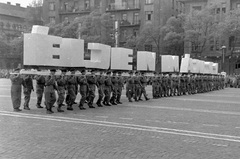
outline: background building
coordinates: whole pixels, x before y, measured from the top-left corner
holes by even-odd
[[[0,31],[1,35],[0,42],[4,42],[9,44],[12,40],[21,36],[25,32],[29,29],[31,28],[32,24],[28,19],[28,15],[27,13],[30,8],[25,8],[20,6],[20,4],[12,5],[9,1],[6,5],[5,3],[0,3]],[[20,54],[16,55],[16,54],[13,55],[9,49],[10,52],[0,52],[0,68],[12,68],[17,66],[20,61]]]
[[[100,13],[110,13],[113,19],[119,21],[120,27],[120,46],[126,42],[126,37],[130,35],[137,36],[143,27],[147,22],[151,22],[155,25],[164,25],[169,17],[178,15],[180,13],[184,12],[184,8],[183,4],[177,0],[169,1],[171,0],[44,0],[43,5],[43,18],[45,24],[52,23],[60,23],[66,21],[73,21],[77,17],[89,14],[93,11],[96,11]]]
[[[208,42],[208,46],[206,50],[201,54],[199,54],[195,49],[194,51],[194,46],[190,43],[189,42],[185,42],[184,51],[184,53],[192,54],[190,55],[195,58],[199,58],[219,63],[219,70],[223,70],[221,69],[224,68],[224,71],[230,74],[239,72],[240,64],[240,60],[238,60],[239,56],[240,48],[240,38],[237,38],[238,40],[235,45],[235,49],[233,51],[233,44],[232,46],[233,41],[231,41],[231,37],[226,37],[222,39],[220,39],[216,38]],[[228,12],[237,8],[240,8],[240,1],[238,0],[179,0],[183,3],[184,3],[186,15],[194,10],[201,10],[203,9],[207,6],[212,4],[216,4],[216,21],[219,22],[223,19]],[[223,50],[225,54],[224,60],[225,58],[225,61],[223,64]],[[222,49],[222,46],[226,46],[226,49]]]

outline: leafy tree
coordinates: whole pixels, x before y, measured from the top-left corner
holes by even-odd
[[[220,37],[227,38],[225,37],[229,38],[230,46],[232,50],[233,51],[234,51],[237,43],[238,42],[240,41],[240,9],[236,9],[229,12],[224,19],[224,20],[219,23],[218,28],[218,34]],[[240,47],[239,45],[238,47]]]
[[[9,44],[5,43],[4,41],[0,40],[0,56],[3,55],[8,54],[10,52],[11,48],[10,48]]]
[[[167,20],[166,25],[165,24],[162,28],[163,36],[163,44],[164,50],[165,52],[166,50],[167,54],[177,55],[181,55],[184,51],[184,28],[183,28],[186,16],[187,15],[181,14],[177,16],[179,17],[171,17]]]
[[[111,19],[110,14],[105,13],[101,15],[95,12],[93,12],[88,15],[80,17],[75,18],[74,21],[73,21],[69,23],[65,23],[65,22],[54,25],[53,24],[49,24],[46,26],[50,27],[49,34],[51,35],[60,36],[66,38],[75,38],[75,39],[79,38],[80,35],[82,40],[83,39],[84,39],[86,43],[93,42],[107,44],[112,40],[109,33],[109,30],[112,30],[113,24],[112,26],[113,22]]]
[[[140,33],[140,35],[137,39],[137,48],[142,49],[143,49],[142,47],[146,44],[154,45],[153,46],[156,51],[156,67],[157,71],[160,71],[161,63],[159,62],[161,62],[160,58],[161,52],[160,53],[161,49],[162,33],[161,27],[163,26],[155,26],[155,25],[151,23],[147,23],[143,28]]]
[[[207,49],[209,41],[215,37],[216,36],[216,32],[217,24],[215,20],[215,6],[211,5],[213,6],[209,6],[204,9],[200,11],[197,11],[195,10],[188,15],[187,16],[185,20],[184,26],[185,34],[185,40],[189,42],[195,47],[195,51],[200,54]]]
[[[97,42],[105,44],[110,44],[108,43],[112,41],[109,31],[111,31],[113,28],[113,22],[109,13],[100,14],[95,12],[93,12],[87,16],[81,17],[77,20],[79,22],[77,23],[81,25],[80,28],[79,26],[77,32],[80,33],[82,39],[83,39],[87,42]]]
[[[22,55],[23,53],[23,36],[16,38],[10,43],[11,49],[11,53],[17,55]]]
[[[42,13],[43,0],[32,0],[32,2],[30,3],[28,8],[27,9],[26,16],[29,23],[35,25],[41,25],[43,24]]]

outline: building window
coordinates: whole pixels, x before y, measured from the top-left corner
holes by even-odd
[[[54,11],[55,9],[55,3],[54,2],[50,2],[49,5],[49,11]]]
[[[152,20],[152,16],[153,12],[151,11],[146,11],[145,13],[146,17],[146,21],[151,21]]]
[[[134,29],[133,31],[133,35],[136,37],[137,37],[139,30],[138,29]]]
[[[145,45],[145,51],[150,51],[151,53],[152,49],[152,45]]]
[[[90,9],[90,0],[85,0],[85,8],[86,10]]]
[[[74,4],[73,9],[74,7],[73,12],[74,12],[78,11],[79,7],[79,2],[78,1],[74,1]]]
[[[116,20],[116,17],[113,13],[111,16],[112,20]]]
[[[122,0],[122,7],[125,9],[127,9],[127,1],[126,0]]]
[[[55,24],[55,17],[49,17],[49,19],[50,23]]]
[[[216,13],[216,14],[220,14],[220,8],[217,8]]]
[[[200,6],[193,6],[192,9],[194,10],[201,11],[202,9],[202,7]]]
[[[122,37],[124,40],[127,36],[127,30],[124,29],[121,31]]]
[[[64,3],[64,11],[67,11],[68,9],[68,3]]]
[[[139,13],[134,13],[134,17],[133,22],[134,24],[138,24],[139,22]]]
[[[95,8],[100,8],[100,4],[101,0],[95,0],[94,5]]]
[[[226,3],[222,3],[222,13],[226,13]]]
[[[237,3],[237,6],[236,6],[238,10],[240,7],[240,3]]]
[[[140,7],[139,0],[134,0],[134,8],[139,8]]]
[[[152,4],[153,2],[153,0],[145,0],[145,4]]]
[[[127,20],[127,14],[125,13],[123,14],[122,15],[122,20],[125,21]]]

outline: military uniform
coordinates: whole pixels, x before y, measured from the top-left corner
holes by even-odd
[[[104,75],[100,75],[97,79],[97,84],[99,97],[96,104],[100,107],[102,107],[102,104],[101,103],[103,99],[104,95],[105,80],[105,76]]]
[[[121,75],[121,72],[119,72],[119,76],[117,78],[117,98],[116,103],[118,104],[122,104],[120,100],[121,100],[122,91],[124,87],[124,79]]]
[[[159,92],[158,81],[158,79],[155,72],[155,75],[152,79],[152,91],[153,99],[154,99],[158,98]]]
[[[140,96],[141,91],[142,87],[141,89],[142,86],[140,81],[140,77],[139,76],[135,76],[134,78],[135,90],[135,96],[134,97],[135,101],[138,101]],[[138,74],[138,72],[135,73]]]
[[[36,103],[37,108],[43,108],[41,105],[43,95],[44,91],[45,84],[45,80],[44,76],[38,75],[36,77],[36,89],[37,101],[37,105]]]
[[[56,97],[55,90],[57,90],[56,82],[55,77],[54,75],[50,75],[52,76],[47,76],[45,79],[45,87],[46,85],[44,92],[45,99],[45,103],[47,111],[47,114],[49,114],[53,113],[52,108],[54,104],[56,101]]]
[[[67,110],[73,110],[72,105],[73,105],[76,98],[76,92],[77,78],[76,79],[75,75],[70,75],[67,79],[67,95],[66,100],[67,106]]]
[[[107,106],[111,106],[110,102],[110,98],[112,89],[112,84],[110,75],[109,77],[108,75],[112,74],[109,72],[107,72],[107,76],[105,77],[105,81],[104,85],[105,83],[104,93],[105,95],[103,104]]]
[[[30,110],[29,105],[30,100],[31,92],[34,91],[33,85],[33,81],[31,77],[30,76],[29,74],[28,76],[24,77],[24,81],[25,85],[23,93],[24,93],[24,101],[25,99],[24,105],[24,109],[29,110]]]
[[[118,78],[116,77],[115,72],[114,74],[111,78],[112,86],[112,96],[110,100],[110,103],[113,105],[117,105],[116,101],[117,97],[118,82]]]
[[[131,101],[132,103],[132,99],[135,95],[135,81],[133,76],[131,76],[127,79],[126,90],[126,95],[130,103]],[[130,74],[132,74],[131,72]]]
[[[67,87],[67,77],[65,75],[61,75],[58,79],[57,77],[58,94],[58,98],[57,102],[58,106],[58,112],[62,112],[64,111],[60,108],[63,106],[64,98],[65,100],[65,95]]]
[[[84,72],[85,74],[85,70],[83,71],[82,72],[82,75],[77,78],[77,82],[80,86],[79,90],[80,88],[80,91],[81,97],[79,105],[79,107],[81,110],[85,110],[85,108],[83,106],[84,104],[89,91],[89,88],[86,76],[87,75],[83,74]]]
[[[97,82],[96,77],[96,76],[92,74],[87,76],[87,80],[89,88],[88,101],[89,108],[96,108],[93,106],[93,102],[95,97],[96,83]]]
[[[12,84],[11,87],[11,98],[14,110],[15,111],[21,111],[21,109],[19,109],[21,104],[21,98],[22,90],[22,86],[25,86],[24,80],[19,76],[21,75],[16,75],[12,74],[11,76],[10,74],[10,79]]]
[[[145,100],[149,100],[149,98],[147,96],[146,89],[148,80],[147,79],[143,74],[141,77],[140,75],[140,79],[141,85],[142,85],[140,94],[139,99],[140,101],[141,99],[142,93],[144,95],[145,99]]]

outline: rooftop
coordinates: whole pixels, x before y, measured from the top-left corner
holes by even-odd
[[[11,4],[9,1],[6,5],[6,3],[0,3],[0,14],[3,15],[11,16],[15,17],[24,18],[26,17],[26,12],[27,8],[21,7],[20,4],[16,3],[16,5],[11,5]]]

